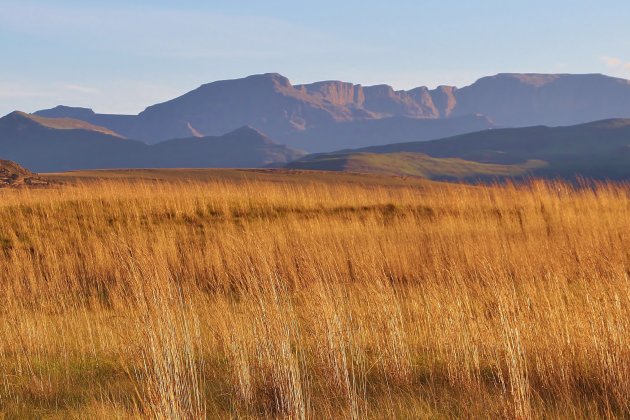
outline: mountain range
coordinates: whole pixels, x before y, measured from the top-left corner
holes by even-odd
[[[423,87],[407,90],[395,90],[389,85],[366,86],[338,81],[325,81],[294,86],[285,76],[269,73],[209,83],[170,101],[150,106],[138,115],[97,114],[92,109],[61,106],[28,114],[16,111],[0,119],[0,158],[13,160],[38,172],[104,168],[245,167],[286,166],[305,168],[360,170],[422,175],[427,177],[466,178],[481,176],[522,176],[533,173],[542,176],[570,176],[578,172],[589,176],[625,178],[627,123],[623,118],[630,118],[630,81],[598,74],[501,74],[482,78],[467,87],[440,86],[434,89]]]
[[[441,86],[435,89],[424,87],[398,91],[387,85],[367,86],[338,81],[326,81],[294,86],[285,76],[269,73],[238,79],[209,83],[170,101],[150,106],[138,115],[120,115],[98,114],[89,109],[63,106],[36,112],[38,116],[77,119],[107,128],[126,137],[152,144],[174,138],[222,135],[246,124],[282,143],[312,152],[320,152],[398,142],[435,139],[493,127],[518,127],[536,125],[569,125],[610,118],[630,118],[630,81],[598,74],[575,75],[567,74],[501,74],[482,78],[467,87]]]
[[[360,149],[310,155],[285,165],[292,169],[329,170],[367,172],[418,176],[435,179],[479,180],[509,177],[515,178],[532,176],[537,177],[573,179],[580,177],[599,179],[630,180],[630,119],[610,119],[591,123],[562,127],[535,126],[522,128],[492,129],[432,141],[399,143]]]

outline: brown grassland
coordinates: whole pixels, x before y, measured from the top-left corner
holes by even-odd
[[[0,190],[0,410],[6,417],[95,418],[479,418],[609,418],[630,416],[630,186],[608,184],[578,189],[562,183],[533,182],[522,186],[472,186],[371,178],[364,184],[331,174],[315,176],[264,173],[260,177],[212,176],[197,180],[114,177],[70,182],[53,188]]]

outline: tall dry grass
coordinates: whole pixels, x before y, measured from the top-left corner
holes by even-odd
[[[609,184],[576,190],[564,184],[536,182],[526,186],[469,187],[434,184],[411,188],[382,188],[345,185],[256,182],[162,183],[128,183],[112,181],[39,190],[0,191],[0,411],[8,417],[111,418],[173,418],[258,417],[297,418],[558,417],[573,418],[622,417],[630,415],[630,187]]]

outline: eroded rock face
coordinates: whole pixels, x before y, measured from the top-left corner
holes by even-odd
[[[302,85],[292,85],[286,77],[273,73],[249,76],[241,79],[219,81],[206,84],[177,98],[151,106],[136,116],[96,114],[91,109],[60,107],[40,111],[35,114],[46,117],[80,117],[93,124],[106,127],[128,138],[154,143],[179,137],[222,135],[244,125],[251,126],[278,140],[289,142],[294,134],[330,124],[398,117],[433,119],[440,117],[440,110],[433,103],[432,93],[425,86],[408,91],[396,91],[389,85],[364,86],[340,81],[326,81]]]
[[[396,91],[389,85],[364,86],[340,81],[325,81],[306,85],[298,85],[296,88],[313,97],[322,100],[324,104],[329,103],[337,106],[350,108],[352,115],[362,116],[366,119],[374,119],[398,116],[405,116],[417,118],[438,118],[438,113],[433,103],[429,90],[425,87],[416,88],[410,91]],[[347,120],[338,116],[337,120]],[[361,110],[362,114],[355,112]]]
[[[362,86],[340,81],[324,81],[311,84],[296,86],[296,89],[323,101],[327,101],[334,105],[345,106],[362,107],[364,103],[365,98]]]
[[[451,116],[451,114],[457,105],[457,100],[455,96],[457,88],[453,86],[440,86],[435,89],[430,91],[431,98],[433,103],[440,118],[446,118]]]

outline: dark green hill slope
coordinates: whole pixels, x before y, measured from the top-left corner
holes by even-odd
[[[346,164],[337,164],[336,169],[350,170],[358,165],[346,163],[360,161],[365,163],[360,167],[366,172],[382,172],[426,176],[432,178],[451,177],[455,166],[468,169],[461,172],[463,179],[491,176],[494,171],[498,177],[533,175],[543,177],[555,177],[572,178],[579,176],[600,179],[630,179],[630,119],[613,119],[566,127],[545,127],[541,126],[509,129],[492,129],[433,141],[401,143],[343,151],[332,154],[310,155],[287,166],[293,168],[325,169],[330,166],[331,159],[342,159]],[[409,165],[417,169],[421,162],[427,162],[427,155],[435,163],[441,159],[448,169],[432,170],[428,175],[421,169],[409,171]],[[474,164],[499,166],[475,166]]]

